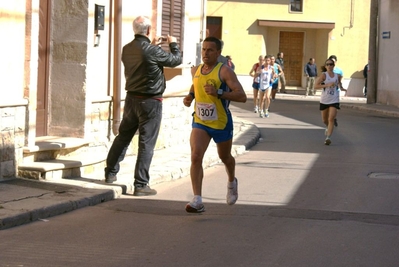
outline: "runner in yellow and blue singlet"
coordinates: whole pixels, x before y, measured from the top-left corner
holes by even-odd
[[[219,158],[224,165],[227,176],[227,187],[226,202],[229,206],[235,204],[238,198],[238,180],[235,175],[235,160],[231,153],[232,149],[233,125],[232,116],[228,108],[231,101],[244,103],[248,100],[245,92],[236,75],[231,68],[218,62],[218,58],[221,54],[222,48],[221,40],[214,37],[208,37],[202,42],[201,57],[203,63],[191,69],[192,78],[193,83],[187,95],[183,100],[183,104],[188,108],[194,103],[194,110],[192,128],[190,136],[191,159],[190,174],[193,193],[193,197],[190,202],[186,204],[185,208],[188,213],[200,213],[206,211],[202,199],[202,185],[204,174],[203,159],[212,138],[216,144]]]
[[[221,89],[224,91],[229,91],[229,90],[225,83],[221,81],[219,74],[221,68],[223,64],[219,63],[207,74],[202,74],[203,65],[199,66],[193,78],[194,92],[196,101],[195,102],[195,110],[193,124],[193,128],[199,128],[205,130],[213,138],[216,143],[222,142],[231,139],[233,135],[233,126],[231,114],[228,108],[230,101],[207,94],[202,88],[207,84],[211,84],[216,88]]]

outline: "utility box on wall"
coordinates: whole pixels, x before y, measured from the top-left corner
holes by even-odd
[[[105,7],[100,5],[95,4],[95,15],[94,17],[95,21],[94,26],[95,24],[95,31],[102,30],[104,30],[105,12]]]

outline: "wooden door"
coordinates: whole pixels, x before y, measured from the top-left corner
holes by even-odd
[[[36,120],[36,136],[42,136],[47,135],[48,109],[48,89],[49,47],[49,14],[50,6],[49,8],[50,0],[40,0],[39,17],[39,47],[38,72],[37,97]]]
[[[303,66],[302,66],[304,43],[304,32],[288,32],[280,31],[279,47],[279,51],[284,53],[284,72],[286,80],[286,85],[291,86],[301,86],[301,81],[303,74]]]
[[[219,39],[221,39],[222,33],[222,17],[207,17],[206,22],[206,28],[207,26],[206,33],[206,37],[210,36],[215,37]]]

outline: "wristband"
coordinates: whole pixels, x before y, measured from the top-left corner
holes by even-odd
[[[195,94],[193,92],[189,92],[189,96],[190,94],[194,100],[195,98]]]

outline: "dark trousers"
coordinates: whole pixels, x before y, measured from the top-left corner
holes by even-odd
[[[109,151],[106,162],[105,175],[116,175],[119,171],[120,167],[120,163],[124,158],[128,147],[137,130],[139,130],[138,152],[136,162],[134,174],[134,187],[141,187],[147,185],[150,179],[149,170],[154,152],[154,148],[158,137],[162,116],[162,102],[159,100],[151,98],[146,99],[134,97],[128,94],[126,96],[123,117],[119,129],[119,133],[116,137]]]

